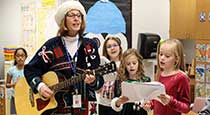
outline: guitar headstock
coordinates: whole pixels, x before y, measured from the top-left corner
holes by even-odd
[[[117,69],[116,65],[114,61],[113,61],[109,63],[107,63],[105,64],[100,66],[96,69],[95,70],[95,74],[98,75],[102,75],[110,73],[115,72]]]

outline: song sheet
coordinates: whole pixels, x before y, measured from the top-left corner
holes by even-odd
[[[165,94],[165,87],[162,83],[158,82],[131,82],[133,83],[126,82],[122,82],[122,95],[128,97],[129,99],[128,103],[129,102],[135,102],[137,101],[144,102],[148,100],[152,100],[153,99],[158,101],[161,102],[159,98],[156,96],[159,96],[161,94]]]

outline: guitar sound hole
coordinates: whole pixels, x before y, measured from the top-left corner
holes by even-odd
[[[39,110],[39,111],[43,109],[47,106],[50,101],[49,99],[44,101],[43,100],[39,98],[39,99],[36,100],[37,104],[37,110]]]

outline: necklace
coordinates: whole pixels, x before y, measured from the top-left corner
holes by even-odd
[[[175,70],[171,71],[167,71],[169,72],[163,71],[162,75],[165,76],[169,76],[174,74],[178,72],[178,70]]]

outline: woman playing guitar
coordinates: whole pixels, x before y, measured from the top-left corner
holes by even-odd
[[[73,85],[55,92],[52,88],[49,87],[49,83],[44,82],[43,77],[44,74],[50,71],[54,71],[57,75],[59,83],[73,77],[71,76],[76,76],[81,73],[83,74],[85,70],[89,69],[90,70],[97,68],[99,65],[100,61],[97,44],[91,39],[83,37],[83,33],[85,29],[85,22],[86,12],[84,8],[80,2],[71,0],[60,5],[55,15],[55,20],[59,28],[58,32],[56,37],[52,38],[45,42],[37,52],[29,63],[25,66],[24,70],[24,74],[27,81],[32,90],[35,94],[39,93],[42,97],[46,99],[50,98],[54,96],[57,102],[57,105],[55,109],[46,110],[41,114],[48,114],[59,115],[63,114],[68,115],[76,114],[75,111],[83,111],[88,108],[83,106],[82,101],[86,99],[93,101],[95,100],[95,95],[94,90],[97,90],[101,88],[103,84],[103,78],[90,72],[86,73],[84,81],[76,83]],[[51,102],[44,101],[43,105],[40,100],[37,99],[35,102],[37,102],[37,110],[41,110]]]

